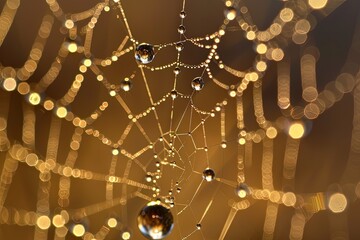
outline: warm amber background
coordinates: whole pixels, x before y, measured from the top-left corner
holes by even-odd
[[[353,103],[351,94],[347,94],[343,99],[313,122],[309,122],[310,134],[301,141],[296,177],[295,193],[325,192],[331,185],[340,181],[347,161],[352,125]],[[317,75],[319,89],[323,89],[327,82],[335,79],[345,61],[360,10],[360,0],[348,0],[324,19],[320,13],[313,14],[319,18],[316,29],[310,34],[321,52]],[[141,42],[162,43],[177,41],[179,36],[177,30],[180,21],[178,14],[181,9],[181,1],[137,0],[123,2],[134,37]],[[206,239],[217,239],[229,212],[228,200],[236,198],[233,190],[226,185],[215,182],[202,187],[191,206],[194,214],[186,213],[179,216],[172,234],[168,239],[179,239],[179,225],[183,236],[189,234],[204,211],[210,199],[215,200],[203,222],[202,232]],[[0,50],[0,63],[4,66],[21,67],[26,59],[44,14],[50,13],[44,0],[23,0],[9,34]],[[110,138],[118,139],[127,123],[126,116],[119,106],[107,93],[91,73],[87,73],[81,90],[71,110],[80,116],[87,116],[104,100],[109,101],[110,107],[93,126]],[[236,181],[236,136],[234,102],[227,109],[228,148],[224,151],[218,146],[220,142],[220,125],[218,119],[207,122],[211,164],[218,176]],[[223,18],[223,2],[216,0],[198,0],[186,2],[187,15],[185,22],[187,37],[200,36],[217,31]],[[21,163],[9,191],[5,206],[32,210],[36,209],[38,178],[38,172]],[[96,57],[107,57],[119,45],[126,33],[123,23],[117,17],[118,11],[113,10],[102,15],[95,29],[92,52]],[[266,203],[259,201],[250,208],[238,213],[225,239],[261,239]],[[232,67],[244,69],[250,66],[255,55],[251,43],[245,40],[241,31],[228,33],[220,46],[220,53],[226,63]],[[94,138],[84,135],[76,167],[103,173],[108,172],[111,156],[109,149]],[[78,208],[105,201],[105,182],[72,179],[70,203],[70,208]],[[259,29],[267,27],[282,6],[283,2],[274,0],[247,0],[247,4]],[[45,93],[56,99],[64,95],[77,71],[78,65],[82,57],[80,53],[68,57],[59,78]],[[265,114],[272,121],[281,115],[276,105],[276,66],[273,62],[263,81]],[[38,69],[29,82],[37,82],[48,69],[65,37],[59,33],[60,23],[56,22]],[[322,211],[312,217],[305,227],[304,239],[330,239],[329,211]],[[12,93],[8,126],[9,137],[14,141],[21,141],[22,99],[17,93]],[[158,99],[173,88],[173,72],[169,70],[147,74],[154,99]],[[138,70],[132,91],[123,95],[133,112],[137,113],[150,105]],[[111,82],[116,83],[136,70],[136,64],[131,53],[103,71]],[[226,97],[227,93],[206,79],[206,86],[195,98],[195,104],[204,109],[210,109],[217,102]],[[36,149],[38,153],[45,156],[51,113],[37,107]],[[11,225],[0,225],[0,240],[33,239],[34,228]],[[299,47],[291,44],[292,74],[292,102],[300,102]],[[282,168],[285,135],[281,134],[275,141],[274,168],[275,188],[281,190]],[[254,145],[254,167],[246,171],[247,183],[253,187],[261,188],[261,150],[260,145]],[[280,206],[274,239],[288,239],[292,209]],[[348,214],[348,226],[351,239],[360,239],[359,221],[360,215],[360,205],[358,200],[351,204]],[[132,228],[135,239],[141,239],[134,221],[145,200],[134,199],[128,202],[128,218],[121,220]],[[63,122],[58,162],[63,163],[66,157],[73,128],[69,122]],[[76,1],[58,0],[65,12],[77,12],[88,9],[96,4],[98,0]],[[116,207],[108,211],[104,211],[89,217],[91,232],[97,232],[112,211],[121,215],[125,207]],[[206,52],[195,48],[187,44],[182,54],[182,61],[197,65],[206,56]],[[179,92],[191,93],[190,80],[200,74],[202,70],[182,71],[179,80]],[[184,185],[182,194],[178,196],[178,201],[182,203],[190,200],[202,177],[194,174],[190,183]],[[135,129],[124,144],[133,153],[145,145],[145,141]],[[252,107],[251,94],[245,93],[246,124],[249,130],[256,128]],[[163,50],[155,57],[154,66],[175,61],[176,53],[173,48]],[[57,208],[58,176],[52,175],[51,208]],[[159,137],[158,132],[152,131],[156,123],[153,118],[144,118],[141,122],[151,137]],[[161,123],[168,127],[170,104],[160,107]],[[130,174],[131,179],[143,181],[144,174],[135,165]],[[180,173],[169,168],[164,173],[163,186],[168,186],[171,176]],[[236,81],[216,69],[213,74],[228,83]],[[206,164],[198,159],[196,169],[201,172]],[[119,232],[112,231],[107,239],[119,239]],[[126,159],[117,169],[118,175],[122,175]],[[121,196],[121,186],[116,186],[114,196]],[[198,231],[189,239],[203,239]],[[182,112],[184,103],[179,104],[177,118]],[[141,157],[147,162],[151,155]],[[50,230],[49,239],[53,238],[53,230]],[[0,0],[0,9],[6,1]],[[203,141],[200,134],[197,139]],[[129,186],[129,191],[135,191]]]

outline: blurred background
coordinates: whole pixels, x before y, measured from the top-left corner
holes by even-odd
[[[76,22],[78,51],[59,58],[59,50],[71,41],[72,30],[67,29],[65,19],[73,13],[83,12],[103,2],[98,0],[78,1],[57,0],[64,14],[52,19],[52,28],[34,71],[26,82],[32,91],[41,89],[38,84],[51,67],[58,68],[56,62],[61,63],[61,69],[55,80],[40,94],[41,104],[33,106],[28,93],[23,94],[17,78],[18,91],[0,90],[1,126],[7,137],[1,136],[0,168],[2,172],[0,216],[0,239],[78,239],[70,230],[79,221],[89,233],[78,237],[89,240],[100,231],[106,232],[104,239],[122,239],[121,233],[129,230],[133,239],[145,239],[138,230],[136,219],[143,206],[154,197],[153,185],[160,188],[159,198],[165,201],[169,190],[174,191],[175,205],[171,210],[174,217],[174,229],[167,239],[219,239],[230,214],[232,203],[241,201],[235,192],[237,182],[239,150],[236,105],[236,100],[204,74],[205,87],[194,94],[191,84],[192,79],[203,74],[203,67],[193,69],[184,67],[176,78],[176,90],[180,95],[192,97],[177,97],[173,106],[169,94],[174,88],[174,66],[157,71],[144,68],[148,87],[144,83],[144,77],[135,59],[131,41],[125,37],[129,35],[117,3],[110,1],[108,10],[102,12],[93,29],[90,56],[79,47],[86,44],[86,26],[92,17]],[[262,79],[262,96],[265,117],[279,130],[274,140],[272,173],[274,189],[283,192],[293,191],[299,198],[295,208],[279,204],[272,235],[264,238],[264,227],[269,201],[250,196],[245,210],[238,210],[223,239],[288,239],[294,222],[294,214],[303,211],[305,222],[302,234],[292,239],[360,239],[358,224],[360,212],[358,177],[354,182],[347,182],[346,177],[353,127],[354,97],[352,92],[344,94],[316,119],[296,118],[290,110],[283,110],[278,107],[277,90],[277,61],[269,61]],[[343,71],[352,43],[360,43],[358,19],[360,0],[339,1],[329,0],[328,7],[304,16],[312,24],[306,42],[298,45],[290,38],[282,37],[276,38],[285,54],[284,61],[290,63],[291,101],[292,106],[303,105],[300,60],[306,46],[316,46],[319,54],[316,69],[317,88],[320,92]],[[178,54],[174,46],[157,49],[160,44],[175,43],[180,40],[178,30],[183,1],[137,0],[133,1],[121,1],[134,40],[155,45],[156,55],[153,62],[145,66],[156,67],[176,62]],[[13,22],[0,48],[1,81],[4,86],[6,66],[18,70],[27,62],[35,40],[44,17],[51,18],[59,12],[49,10],[49,6],[57,1],[12,1],[0,0],[0,9],[17,9]],[[186,1],[184,23],[187,38],[205,37],[217,32],[224,21],[225,3],[219,0],[197,1]],[[258,56],[255,50],[257,42],[248,40],[239,24],[231,22],[218,45],[218,55],[228,67],[244,71],[252,67]],[[130,50],[109,65],[98,66],[109,87],[90,68],[82,73],[81,88],[72,103],[66,106],[67,117],[59,119],[58,104],[53,110],[43,102],[48,98],[57,103],[66,94],[81,71],[85,59],[92,59],[93,63],[111,57],[123,41]],[[309,1],[241,0],[238,6],[246,6],[259,31],[266,30],[286,4],[300,9]],[[34,167],[27,163],[19,163],[6,185],[6,160],[16,144],[23,145],[44,161],[54,156],[60,174],[40,175],[40,166]],[[305,132],[300,142],[295,177],[292,183],[284,184],[283,163],[289,137],[286,126],[294,121],[302,122]],[[164,146],[159,141],[160,137],[170,142],[170,123],[177,127],[178,141],[174,146],[178,153],[174,158],[176,168],[164,163],[161,167],[161,177],[156,184],[148,183],[145,178],[147,174],[157,172],[155,153],[165,162]],[[252,144],[251,164],[245,166],[245,182],[252,189],[262,189],[263,142]],[[250,133],[259,129],[254,112],[252,83],[242,95],[245,130]],[[198,65],[208,57],[209,49],[200,48],[186,40],[179,61],[191,65]],[[70,218],[65,225],[69,232],[64,234],[53,224],[44,230],[36,219],[44,214],[51,219],[64,209]],[[158,115],[150,114],[137,120],[141,127],[131,121],[118,98],[110,96],[112,88],[135,116],[152,106],[148,91],[155,103],[167,95],[167,100],[155,107]],[[196,108],[209,113],[220,103],[226,100],[225,134],[227,147],[222,149],[221,113],[216,112],[215,117],[188,110],[189,98]],[[328,209],[330,195],[335,192],[343,192],[347,198],[346,211],[336,214]],[[237,85],[240,79],[211,64],[211,74],[226,85]],[[114,143],[121,139],[128,125],[132,126],[118,148],[133,155],[146,147],[145,152],[132,160],[122,152],[114,157]],[[75,118],[88,119],[100,105],[104,108],[96,119],[85,127],[76,126]],[[30,138],[35,140],[31,145],[24,140],[25,116],[30,116],[34,131]],[[73,171],[67,178],[64,169],[69,163],[70,159],[75,159],[73,169],[81,169],[89,174],[78,178]],[[203,182],[202,171],[209,166],[216,172],[216,182]],[[131,78],[132,88],[127,93],[118,87],[124,78]],[[300,206],[302,201],[308,204],[314,198],[319,211],[312,212]],[[350,66],[358,72],[359,57],[355,52]],[[121,177],[125,182],[110,184],[109,175]],[[62,184],[69,184],[67,197],[60,197]],[[119,224],[113,228],[109,227],[108,218],[115,218]],[[0,30],[7,24],[2,14]],[[188,137],[189,125],[196,129]],[[197,230],[196,225],[201,218],[201,229]],[[163,134],[158,130],[158,123],[164,129]],[[152,142],[153,149],[146,148]],[[352,188],[352,195],[346,192]],[[100,233],[96,239],[102,239]]]

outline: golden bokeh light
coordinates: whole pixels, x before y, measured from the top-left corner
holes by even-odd
[[[68,230],[66,227],[59,227],[61,228],[56,228],[55,233],[56,231],[56,236],[63,238],[65,238],[66,234],[67,236]]]
[[[38,93],[34,92],[33,92],[29,95],[28,99],[30,103],[30,104],[34,105],[38,105],[41,101],[41,97]]]
[[[309,21],[305,19],[302,19],[298,21],[297,22],[295,25],[295,29],[296,33],[301,34],[306,34],[310,31],[311,27],[310,23]]]
[[[76,42],[70,42],[69,44],[68,42],[67,48],[70,53],[74,53],[77,52],[78,48],[78,46]]]
[[[279,35],[280,33],[281,35],[282,27],[279,23],[273,23],[270,27],[270,33],[275,36]]]
[[[281,61],[284,57],[285,56],[283,50],[279,48],[276,48],[272,50],[271,55],[272,59],[275,61]]]
[[[271,201],[275,203],[276,203],[280,202],[281,198],[281,196],[279,192],[277,191],[272,191],[270,194],[269,198],[270,200]]]
[[[285,8],[281,10],[280,15],[280,19],[284,22],[289,22],[293,19],[294,15],[294,13],[292,9],[289,8]]]
[[[258,80],[259,78],[259,74],[255,72],[250,72],[245,75],[245,79],[248,81],[254,82]]]
[[[81,73],[85,73],[87,71],[87,67],[85,65],[81,65],[79,68],[79,70]]]
[[[246,142],[245,138],[239,138],[238,142],[240,145],[244,145]]]
[[[70,29],[74,27],[75,24],[74,23],[71,19],[67,19],[64,24],[66,28]]]
[[[114,218],[109,218],[107,222],[107,224],[110,228],[114,228],[118,225],[118,221]]]
[[[320,112],[320,110],[318,106],[319,105],[317,105],[313,103],[309,103],[309,105],[308,103],[304,109],[304,116],[309,119],[315,119],[319,116]]]
[[[39,217],[38,218],[36,222],[36,224],[40,229],[45,230],[49,228],[51,224],[51,221],[49,217],[44,215]]]
[[[236,97],[236,93],[237,94],[235,90],[230,90],[229,92],[229,96],[232,97]]]
[[[82,237],[85,233],[86,231],[84,225],[80,224],[75,224],[72,229],[72,233],[77,237]]]
[[[266,135],[268,138],[273,139],[277,136],[278,132],[277,132],[276,128],[272,127],[269,127],[266,131]]]
[[[52,220],[53,225],[57,228],[63,227],[66,222],[63,216],[59,214],[58,214],[54,216]]]
[[[254,40],[256,37],[256,33],[254,31],[250,31],[246,33],[246,38],[249,40]]]
[[[99,81],[103,81],[104,78],[103,75],[97,75],[97,80]]]
[[[330,196],[328,204],[329,209],[334,213],[340,213],[344,211],[346,209],[347,205],[347,200],[344,194],[340,193],[335,193]]]
[[[305,128],[303,124],[298,122],[294,122],[296,123],[292,123],[289,128],[288,133],[289,134],[291,138],[295,139],[299,139],[302,138],[305,132]]]
[[[290,206],[294,206],[296,202],[296,195],[292,192],[288,192],[284,194],[282,198],[282,201],[284,205],[290,207]]]
[[[130,232],[126,231],[124,231],[121,235],[122,239],[124,240],[128,240],[132,237],[131,236]]]
[[[56,110],[56,115],[60,118],[65,118],[67,116],[68,112],[66,108],[64,107],[58,107]]]
[[[37,155],[33,153],[31,153],[27,155],[25,160],[26,162],[29,166],[34,166],[38,163],[38,159],[39,160]]]
[[[111,97],[112,95],[112,97],[116,96],[116,91],[115,90],[111,90],[109,93]]]
[[[89,67],[93,64],[92,63],[91,59],[84,59],[83,64],[85,65],[83,66]]]
[[[328,1],[329,0],[308,0],[308,2],[311,8],[312,7],[314,9],[318,9],[316,10],[324,8],[327,5]]]
[[[264,61],[259,61],[258,63],[257,61],[256,68],[259,72],[264,72],[267,68],[267,63]]]
[[[29,93],[30,92],[30,88],[29,84],[25,82],[21,82],[20,84],[19,82],[18,88],[17,86],[18,91],[21,95],[25,95]]]
[[[44,108],[49,111],[53,109],[54,107],[54,102],[51,100],[46,100],[43,105],[44,105]]]
[[[256,49],[257,53],[261,54],[265,54],[266,53],[268,48],[267,48],[266,44],[262,43],[261,43],[257,45]]]
[[[355,83],[354,75],[353,77],[350,73],[343,73],[339,75],[336,80],[335,85],[338,91],[339,91],[342,93],[347,93],[352,91],[354,87]]]
[[[6,91],[12,91],[16,89],[17,85],[17,83],[15,79],[10,77],[11,78],[6,78],[3,82],[3,86]]]
[[[292,38],[293,42],[299,45],[304,44],[307,40],[308,37],[307,34],[300,34],[296,32],[294,32],[294,35],[293,33]]]

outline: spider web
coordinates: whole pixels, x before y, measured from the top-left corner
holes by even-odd
[[[213,31],[200,36],[191,34],[190,14],[178,21],[187,30],[166,43],[155,43],[146,39],[137,39],[136,14],[143,16],[139,6],[125,1],[94,1],[93,7],[86,10],[72,9],[72,4],[54,0],[49,0],[40,7],[47,9],[23,67],[10,66],[3,62],[0,69],[2,81],[0,123],[1,157],[3,164],[0,186],[0,223],[15,226],[18,232],[30,225],[32,230],[23,230],[24,236],[36,239],[71,239],[77,237],[91,239],[127,239],[125,233],[130,233],[133,240],[141,237],[135,224],[138,211],[148,202],[158,199],[171,210],[175,220],[175,227],[168,239],[229,239],[240,236],[230,230],[236,222],[246,225],[247,211],[260,201],[266,204],[260,207],[264,212],[263,232],[255,238],[273,239],[282,206],[291,214],[289,239],[302,239],[306,222],[316,213],[326,210],[339,214],[339,219],[345,222],[346,208],[359,192],[358,177],[354,169],[358,161],[359,135],[357,122],[359,115],[358,69],[350,68],[353,63],[358,64],[350,55],[340,74],[326,85],[323,91],[318,92],[316,82],[316,62],[319,52],[315,47],[305,44],[310,36],[314,10],[307,1],[289,1],[280,3],[272,22],[266,30],[260,31],[252,19],[250,8],[245,1],[231,1],[211,3],[213,7],[222,6],[220,13],[214,18],[217,23]],[[350,91],[354,96],[354,125],[348,164],[342,181],[352,186],[333,186],[316,193],[296,193],[294,184],[299,148],[302,137],[310,132],[311,123]],[[294,98],[304,98],[298,107],[290,101],[290,63],[287,48],[298,44],[304,53],[300,58],[302,91]],[[278,105],[272,120],[265,117],[263,93],[267,71],[277,75],[278,95],[274,97]],[[0,43],[6,43],[6,35],[12,33],[11,25],[24,3],[17,0],[8,0],[2,4]],[[136,47],[143,42],[151,42],[155,51],[155,59],[149,64],[138,63],[134,58]],[[230,65],[229,46],[240,44],[245,56],[252,59],[243,69]],[[342,2],[330,1],[321,11],[326,17]],[[206,86],[200,91],[191,88],[191,79],[203,78]],[[21,190],[12,186],[19,185],[18,175],[25,181],[38,181]],[[208,168],[215,170],[215,178],[208,183],[202,172]],[[13,204],[18,191],[23,191],[28,203]],[[277,141],[281,143],[283,155],[280,162],[275,151]],[[346,237],[346,232],[339,223],[332,231]],[[175,10],[187,12],[188,3],[184,1]],[[275,183],[277,171],[281,166],[281,183]],[[131,91],[124,91],[123,84],[131,82]],[[354,31],[354,42],[359,38],[359,31]],[[47,49],[50,41],[59,47]],[[358,46],[353,44],[352,51],[359,52]],[[106,37],[109,33],[116,34],[111,39]],[[180,42],[185,47],[177,52]],[[235,218],[243,213],[243,221]],[[177,66],[181,73],[173,73]]]

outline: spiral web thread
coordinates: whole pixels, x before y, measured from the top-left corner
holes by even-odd
[[[181,61],[182,51],[177,51],[176,61],[160,66],[155,66],[157,61],[144,65],[138,63],[134,73],[127,78],[135,84],[143,80],[149,107],[138,113],[133,112],[120,83],[107,78],[106,69],[122,58],[133,54],[139,42],[133,34],[123,1],[101,1],[89,10],[78,13],[66,13],[56,0],[46,0],[50,13],[44,17],[28,58],[22,67],[0,66],[2,86],[0,116],[0,140],[2,169],[0,187],[0,223],[19,226],[35,226],[34,239],[46,239],[50,237],[50,229],[54,230],[54,239],[65,239],[71,234],[87,239],[106,239],[112,231],[127,233],[127,204],[134,198],[145,199],[144,204],[157,198],[173,212],[176,227],[169,239],[206,239],[201,225],[216,200],[216,192],[206,201],[201,202],[202,214],[194,214],[193,204],[204,186],[216,182],[234,189],[238,186],[243,186],[236,196],[229,198],[228,213],[219,235],[213,239],[224,239],[236,215],[259,201],[266,201],[267,205],[263,231],[263,239],[273,239],[279,206],[285,206],[294,209],[289,235],[290,239],[301,239],[306,222],[317,212],[327,210],[340,214],[338,219],[345,222],[346,213],[345,209],[353,200],[352,196],[360,196],[358,171],[360,142],[359,123],[359,88],[358,57],[360,50],[356,43],[359,39],[359,27],[355,32],[351,53],[340,74],[326,85],[324,90],[318,92],[316,77],[316,63],[319,53],[315,46],[305,45],[312,27],[309,18],[313,12],[320,11],[327,15],[341,3],[337,1],[286,1],[268,29],[260,32],[252,20],[250,12],[243,1],[225,1],[226,17],[216,32],[207,35],[189,38],[182,32],[174,42],[154,45],[158,55],[166,48],[176,48],[179,43],[191,44],[208,52],[207,58],[194,66]],[[314,120],[341,99],[346,92],[354,95],[354,118],[350,154],[342,183],[352,183],[351,191],[345,192],[339,189],[329,197],[327,192],[301,194],[294,192],[294,181],[300,142],[306,127],[301,119]],[[174,73],[173,85],[162,98],[154,99],[149,72],[165,71],[176,67],[193,71],[202,70],[201,77],[210,80],[221,91],[227,91],[228,97],[205,109],[196,105],[195,96],[203,92],[181,93],[178,89],[180,74]],[[244,70],[235,69],[225,64],[221,59],[218,48],[222,38],[231,31],[242,31],[248,41],[252,41],[257,55],[251,68]],[[36,209],[23,209],[13,208],[5,202],[14,177],[17,173],[18,165],[24,165],[37,171],[39,178]],[[92,54],[92,42],[94,31],[102,15],[116,12],[126,31],[118,46],[109,57],[101,59]],[[71,183],[75,178],[104,182],[106,187],[105,201],[75,209],[69,209]],[[109,172],[97,172],[77,167],[79,150],[83,148],[82,138],[97,138],[97,144],[104,144],[111,153]],[[264,115],[262,96],[262,80],[271,61],[277,64],[278,106],[286,117],[286,122],[270,121]],[[80,118],[71,108],[84,81],[94,81],[87,78],[90,73],[107,93],[99,107],[87,117]],[[205,182],[201,168],[212,168],[211,151],[215,149],[225,151],[230,143],[237,144],[237,158],[232,164],[237,166],[237,179],[217,174],[212,183]],[[290,61],[286,58],[287,46],[291,41],[305,49],[300,62],[303,105],[295,106],[290,103]],[[59,76],[63,70],[63,64],[70,55],[83,55],[78,72],[66,94],[57,100],[46,91],[55,81],[61,81]],[[32,79],[47,43],[50,39],[56,22],[60,22],[64,40],[51,66],[39,81]],[[95,124],[113,106],[125,113],[122,121],[127,123],[119,137],[113,140],[95,128]],[[11,95],[22,96],[22,108],[23,114],[21,143],[8,139],[7,129]],[[273,158],[274,144],[281,133],[287,136],[283,165],[283,184],[288,191],[276,190],[273,183]],[[42,156],[35,147],[37,108],[52,112],[46,154]],[[18,10],[22,5],[20,0],[6,0],[0,18],[0,48],[6,37]],[[253,163],[253,147],[262,144],[262,188],[256,188],[246,181],[246,169],[250,169]],[[243,92],[251,91],[254,113],[258,128],[252,131],[245,131]],[[104,225],[99,229],[85,228],[87,218],[97,213],[109,211],[116,206],[121,206],[121,214],[103,219]],[[69,151],[65,159],[58,159],[60,137],[64,120],[73,127]],[[235,108],[238,139],[227,139],[226,122],[233,116],[226,115],[230,107]],[[134,151],[127,150],[126,140],[135,128],[147,143]],[[209,122],[216,122],[220,128],[220,142],[210,145],[209,135],[215,134],[206,127]],[[181,215],[189,213],[195,223],[192,229],[181,228]],[[216,70],[226,72],[235,79],[234,84],[229,84],[212,73]],[[165,126],[162,121],[161,106],[170,103],[170,110],[167,114],[170,123]],[[190,199],[181,199],[181,194],[187,186],[192,193]],[[57,188],[57,202],[53,203],[49,193],[51,188]],[[143,179],[132,179],[132,169],[142,172]],[[168,173],[174,174],[168,169],[176,169],[174,176],[170,176],[170,183],[161,181]],[[346,237],[346,230],[339,224],[333,229]],[[116,170],[120,159],[126,162],[121,172]],[[59,176],[59,184],[50,184],[53,175]],[[150,127],[144,123],[150,118],[155,120],[155,124]],[[121,185],[121,193],[116,195],[114,191],[115,185]],[[182,17],[179,24],[185,26],[186,18]],[[185,12],[187,6],[183,0],[181,10]],[[202,158],[200,165],[197,161],[200,154]]]

